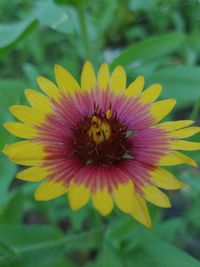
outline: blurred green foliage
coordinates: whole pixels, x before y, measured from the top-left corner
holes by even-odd
[[[24,102],[24,87],[36,87],[35,78],[39,75],[45,75],[53,80],[53,66],[56,62],[66,67],[79,79],[82,63],[89,58],[96,68],[104,61],[109,63],[112,69],[120,63],[125,67],[130,81],[140,74],[145,75],[147,85],[156,82],[161,82],[164,86],[162,97],[175,97],[178,102],[172,118],[179,119],[191,118],[200,122],[199,111],[200,105],[200,4],[198,0],[183,1],[179,0],[101,0],[37,0],[0,0],[0,148],[15,139],[2,128],[2,122],[13,120],[7,110],[10,105]],[[71,212],[65,197],[46,203],[38,203],[32,198],[36,185],[15,181],[17,166],[11,163],[1,153],[0,165],[0,267],[75,267],[79,266],[90,267],[162,267],[200,267],[200,170],[189,167],[180,167],[171,170],[188,185],[181,193],[171,192],[170,196],[173,201],[173,208],[166,212],[150,206],[154,227],[149,231],[130,218],[116,210],[104,220],[89,206],[75,213]],[[191,153],[198,162],[200,158],[199,153]],[[199,141],[200,134],[191,140]]]

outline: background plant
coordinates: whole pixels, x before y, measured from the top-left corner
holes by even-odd
[[[27,87],[37,88],[35,79],[39,74],[53,79],[53,66],[56,62],[67,68],[78,78],[84,61],[89,58],[96,68],[104,61],[110,64],[111,69],[120,64],[125,67],[130,81],[140,74],[145,76],[147,85],[158,81],[164,85],[163,97],[175,97],[178,102],[172,119],[195,119],[199,124],[200,92],[200,3],[196,0],[185,1],[179,0],[101,0],[43,0],[39,1],[25,0],[0,0],[0,122],[12,120],[8,110],[9,105],[25,102],[23,91]],[[180,192],[171,191],[170,196],[173,201],[173,208],[167,211],[150,206],[154,226],[151,230],[147,230],[132,219],[116,210],[107,218],[103,218],[89,206],[75,213],[71,212],[65,197],[46,203],[36,202],[33,198],[34,185],[26,184],[14,179],[18,166],[13,165],[0,153],[0,267],[7,267],[65,267],[83,266],[88,267],[104,267],[117,266],[138,267],[142,266],[153,267],[194,267],[199,266],[200,254],[200,170],[182,166],[171,170],[188,186]],[[13,137],[0,126],[0,148],[13,141]],[[192,152],[192,156],[199,162],[200,154]],[[199,141],[200,135],[196,135],[192,140]]]

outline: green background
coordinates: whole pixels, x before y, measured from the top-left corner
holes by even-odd
[[[8,107],[13,104],[24,103],[24,88],[33,88],[38,89],[35,80],[38,75],[43,75],[54,80],[53,68],[56,63],[69,69],[78,80],[84,60],[90,59],[97,71],[102,62],[108,62],[112,70],[119,63],[126,69],[129,82],[141,74],[145,76],[147,86],[154,82],[163,84],[164,88],[161,98],[177,98],[177,106],[169,119],[195,119],[197,126],[200,122],[199,110],[200,105],[200,3],[196,0],[185,1],[179,0],[80,0],[42,0],[38,1],[28,0],[0,0],[0,123],[14,120],[8,111]],[[0,267],[75,267],[79,266],[94,267],[200,267],[200,170],[185,165],[170,169],[188,186],[184,190],[168,192],[174,206],[170,209],[164,210],[149,205],[151,215],[153,222],[153,228],[149,230],[116,209],[108,217],[102,218],[90,205],[73,214],[69,208],[66,196],[46,203],[36,202],[32,196],[37,184],[24,183],[15,179],[16,172],[22,167],[12,164],[1,152],[0,157]],[[0,149],[15,140],[0,124]],[[198,161],[200,160],[200,152],[188,154]],[[200,141],[199,134],[190,140]]]

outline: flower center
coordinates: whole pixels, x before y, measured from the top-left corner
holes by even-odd
[[[117,115],[112,113],[111,109],[109,109],[105,112],[103,112],[96,106],[92,115],[88,116],[89,115],[84,116],[77,126],[74,130],[73,155],[77,156],[83,160],[86,165],[93,164],[104,166],[116,165],[129,153],[129,149],[130,141],[128,138],[127,129],[127,125],[121,123],[117,117]]]
[[[91,126],[89,130],[88,131],[88,135],[90,138],[92,140],[97,144],[108,141],[111,135],[111,132],[112,130],[109,123],[109,120],[111,116],[111,112],[109,109],[105,114],[104,118],[98,117],[97,115],[93,115],[91,118]]]

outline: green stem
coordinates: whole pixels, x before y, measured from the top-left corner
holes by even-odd
[[[6,262],[11,259],[13,260],[16,257],[22,256],[24,254],[28,254],[28,253],[32,254],[37,251],[41,251],[45,249],[51,249],[58,248],[58,247],[64,251],[70,252],[71,251],[79,249],[91,249],[98,248],[100,242],[99,242],[102,237],[102,233],[103,229],[102,227],[98,228],[83,232],[84,233],[74,234],[70,234],[61,238],[62,239],[54,240],[38,244],[35,244],[28,247],[21,248],[11,251],[14,254],[5,254],[7,255],[1,257],[0,260],[0,265]]]
[[[85,56],[86,54],[87,59],[90,59],[90,48],[88,36],[87,30],[85,17],[84,8],[82,5],[79,5],[77,8],[78,16],[80,25],[81,37],[84,47],[85,51]]]
[[[194,122],[197,118],[198,114],[200,110],[200,97],[195,103],[194,107],[190,115],[190,119],[194,120]]]

